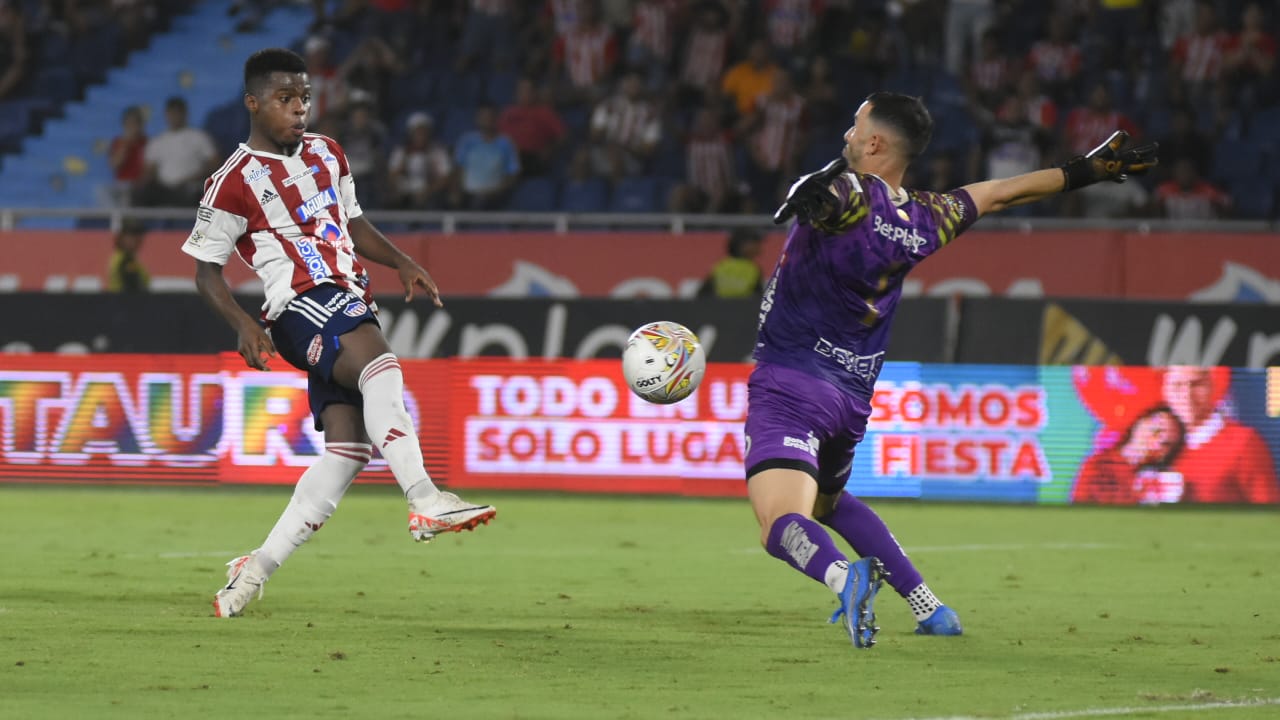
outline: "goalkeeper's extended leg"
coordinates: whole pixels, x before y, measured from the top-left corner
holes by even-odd
[[[888,575],[887,581],[908,603],[917,622],[916,633],[932,635],[962,635],[962,628],[956,612],[940,602],[927,585],[882,519],[867,505],[847,492],[842,492],[835,496],[821,496],[819,506],[830,511],[816,514],[818,520],[844,538],[860,557],[878,557]]]
[[[773,466],[753,474],[748,483],[748,492],[762,530],[762,543],[769,554],[814,580],[825,585],[838,596],[839,606],[830,619],[831,624],[840,622],[856,648],[874,647],[876,631],[873,603],[883,579],[883,568],[875,557],[865,557],[851,564],[825,530],[811,518],[794,510],[798,505],[811,501],[816,488],[811,477],[800,470]]]

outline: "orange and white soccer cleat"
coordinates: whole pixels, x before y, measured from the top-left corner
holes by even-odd
[[[267,579],[266,575],[262,573],[254,553],[233,559],[227,563],[227,585],[215,594],[213,601],[215,616],[227,618],[241,615],[244,608],[256,596],[260,599],[264,592],[264,585]]]
[[[479,525],[488,523],[496,516],[496,509],[488,505],[477,505],[466,502],[453,493],[441,491],[427,501],[417,504],[411,502],[408,519],[410,532],[416,542],[425,542],[442,533],[474,530]]]

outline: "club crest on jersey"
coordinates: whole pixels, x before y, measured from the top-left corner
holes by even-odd
[[[335,246],[339,244],[343,236],[340,228],[335,223],[328,221],[322,221],[317,225],[314,235],[324,242],[328,243]]]
[[[337,192],[332,186],[306,199],[301,206],[297,208],[295,212],[301,222],[305,222],[309,220],[317,213],[321,210],[337,203]]]
[[[251,184],[263,178],[268,177],[272,174],[272,169],[268,166],[260,166],[244,176],[244,182],[247,184]]]
[[[288,187],[305,178],[320,172],[320,165],[312,165],[304,170],[288,177],[282,182],[283,186]]]
[[[349,317],[356,318],[363,316],[367,312],[368,307],[364,302],[356,301],[347,305],[343,312]]]
[[[324,139],[318,138],[311,140],[308,146],[311,153],[317,155],[326,160],[333,159],[331,150],[327,142]]]
[[[313,280],[319,281],[328,277],[331,273],[311,238],[296,238],[293,241],[299,252],[300,257],[308,273]]]
[[[323,350],[323,337],[317,333],[312,339],[308,347],[306,355],[307,365],[314,366],[320,361]]]

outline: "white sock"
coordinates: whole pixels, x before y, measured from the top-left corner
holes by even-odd
[[[372,451],[371,445],[362,443],[327,443],[323,455],[300,477],[291,500],[257,553],[258,563],[267,578],[299,547],[309,539],[332,514],[341,498],[356,476],[369,461]]]
[[[438,491],[425,469],[415,428],[403,402],[403,375],[395,355],[386,353],[372,360],[361,373],[358,384],[364,403],[363,414],[366,430],[386,461],[408,500],[415,500],[434,496]]]
[[[925,583],[921,583],[905,597],[917,621],[922,621],[928,618],[942,604]]]
[[[849,571],[849,565],[847,561],[839,560],[831,563],[825,571],[824,582],[832,591],[838,595],[843,591],[846,584]]]

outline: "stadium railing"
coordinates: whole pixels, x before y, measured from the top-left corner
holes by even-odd
[[[446,212],[369,210],[369,217],[380,224],[412,226],[415,231],[436,231],[449,234],[470,229],[492,229],[496,226],[563,233],[575,230],[621,229],[666,231],[677,234],[687,231],[736,228],[779,229],[767,215],[681,214],[660,213]],[[981,229],[1029,232],[1040,230],[1117,230],[1133,232],[1215,232],[1219,233],[1280,232],[1280,221],[1248,220],[1191,221],[1147,218],[1116,220],[1040,217],[1011,217],[989,216],[980,221]],[[125,217],[143,220],[186,222],[194,220],[194,210],[190,208],[0,208],[0,230],[15,230],[23,219],[52,218],[105,222],[111,230],[119,229]]]

